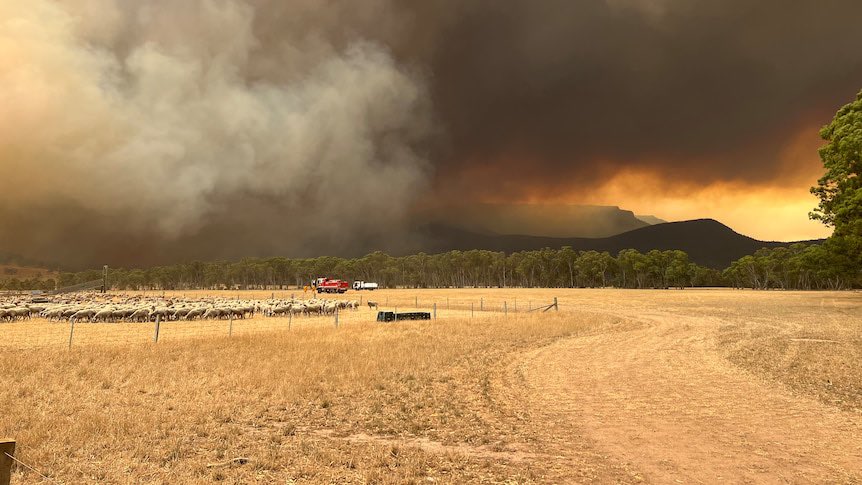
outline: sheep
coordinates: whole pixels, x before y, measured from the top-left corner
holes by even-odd
[[[134,313],[134,309],[129,308],[127,309],[121,309],[112,311],[112,319],[115,321],[119,321],[128,317]]]
[[[294,305],[293,304],[289,304],[285,306],[278,306],[271,310],[270,316],[283,315],[284,315],[290,312]]]
[[[59,309],[45,310],[42,315],[45,319],[52,320],[52,321],[56,320],[60,320],[63,316],[63,308],[57,308]]]
[[[150,310],[145,308],[135,310],[131,315],[127,317],[128,321],[137,322],[144,322],[149,321],[150,314]]]
[[[68,319],[72,317],[75,313],[81,309],[78,307],[73,307],[63,310],[63,311],[60,315],[63,320]]]
[[[83,309],[85,310],[80,310],[75,313],[70,317],[76,321],[80,321],[86,319],[88,322],[92,320],[96,313],[96,310],[88,309]]]
[[[331,315],[335,313],[339,308],[340,306],[338,302],[328,302],[323,305],[322,309],[322,313],[326,315]]]
[[[109,308],[102,310],[98,311],[93,317],[93,321],[98,322],[98,321],[107,322],[113,320],[113,315],[114,311]]]
[[[223,314],[221,309],[214,308],[210,308],[203,314],[201,318],[204,319],[212,319],[219,318]]]
[[[151,311],[150,318],[151,321],[155,321],[158,317],[161,321],[165,321],[169,319],[169,316],[173,314],[172,310],[166,307],[162,307],[158,308],[155,308]]]
[[[196,308],[192,309],[186,314],[185,319],[186,320],[190,321],[201,317],[205,314],[207,310],[204,308]]]
[[[296,304],[292,304],[288,309],[288,312],[292,315],[300,315],[305,313],[306,312],[306,308],[305,304],[299,303],[294,303]]]
[[[172,320],[178,320],[182,319],[188,315],[192,309],[187,307],[183,307],[175,310],[171,316]]]
[[[305,313],[311,315],[309,314],[314,313],[321,314],[323,310],[323,305],[320,303],[309,303],[305,305],[305,310],[304,308]]]
[[[31,310],[26,307],[18,307],[16,308],[12,308],[11,310],[7,310],[11,316],[15,319],[20,319],[22,320],[31,318]]]

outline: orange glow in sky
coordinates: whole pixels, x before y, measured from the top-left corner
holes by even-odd
[[[743,180],[702,182],[691,180],[680,180],[672,173],[646,168],[642,170],[622,169],[600,185],[585,188],[580,184],[567,193],[559,193],[550,197],[527,197],[527,202],[613,205],[644,215],[653,215],[668,221],[675,221],[705,218],[716,219],[742,234],[762,240],[789,241],[826,238],[833,230],[807,216],[817,205],[818,201],[809,191],[824,170],[817,151],[824,142],[819,137],[819,124],[813,123],[805,126],[786,139],[784,146],[776,155],[780,169],[769,181],[756,183]],[[640,164],[644,167],[663,167],[662,162]],[[696,163],[711,163],[708,159]]]

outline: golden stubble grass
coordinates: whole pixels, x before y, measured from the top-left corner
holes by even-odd
[[[543,431],[503,386],[519,386],[503,371],[522,352],[565,337],[626,330],[654,319],[682,316],[710,322],[715,351],[758,377],[776,380],[832,405],[858,412],[862,407],[862,337],[862,299],[858,293],[802,293],[707,290],[662,291],[473,289],[469,290],[389,290],[361,295],[406,310],[438,303],[440,321],[373,324],[368,310],[336,329],[328,320],[315,324],[312,318],[286,332],[281,324],[227,338],[223,322],[213,322],[214,329],[190,335],[196,338],[171,338],[170,326],[159,344],[151,344],[151,325],[139,326],[130,341],[122,326],[109,327],[118,340],[83,339],[69,352],[62,344],[67,325],[35,321],[30,328],[55,325],[62,345],[28,349],[7,345],[0,358],[4,412],[0,421],[0,434],[18,439],[18,457],[63,483],[189,483],[219,481],[230,483],[341,482],[355,483],[559,481],[543,459],[509,460],[506,454],[541,446]],[[556,298],[560,299],[560,313],[477,313],[468,319],[469,305],[523,310]],[[39,483],[38,475],[18,468],[15,483]],[[600,476],[604,462],[578,464]],[[432,449],[414,445],[416,437],[436,444]],[[241,295],[245,298],[269,297],[270,291]],[[237,456],[250,459],[246,465],[230,464]]]
[[[369,482],[514,480],[531,482],[540,472],[536,464],[486,459],[454,452],[431,452],[386,441],[340,439],[351,435],[423,437],[442,444],[457,443],[505,450],[507,442],[530,439],[521,432],[490,425],[486,417],[488,375],[514,351],[574,333],[593,332],[610,323],[609,319],[549,315],[490,319],[458,319],[392,324],[356,323],[339,329],[309,326],[288,332],[128,345],[86,345],[67,350],[41,349],[6,351],[0,358],[0,372],[5,377],[1,400],[7,404],[0,426],[0,434],[17,438],[20,458],[64,483],[99,482],[115,483],[280,482],[291,480]],[[19,469],[15,479],[20,482],[38,481],[39,476]],[[227,461],[239,457],[250,458],[247,465],[232,465]]]

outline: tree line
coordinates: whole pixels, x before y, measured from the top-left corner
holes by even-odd
[[[566,288],[589,287],[647,288],[724,287],[767,289],[841,289],[859,286],[858,270],[850,259],[837,255],[829,240],[824,244],[795,244],[789,247],[765,248],[735,261],[723,272],[692,263],[687,253],[677,250],[640,252],[632,249],[624,250],[614,256],[607,252],[577,251],[569,247],[524,251],[508,254],[484,250],[454,251],[437,254],[422,254],[394,257],[378,251],[359,258],[324,257],[297,259],[279,257],[262,259],[250,258],[232,262],[194,262],[143,269],[110,269],[109,286],[118,290],[251,289],[282,289],[302,287],[318,276],[355,280],[373,281],[386,288],[513,287],[557,287]],[[60,288],[102,278],[102,269],[61,274],[55,284]],[[53,289],[55,282],[32,280],[10,285],[15,279],[0,283],[4,289]]]

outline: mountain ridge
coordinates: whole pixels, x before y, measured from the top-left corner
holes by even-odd
[[[789,246],[798,242],[815,243],[821,240],[783,242],[758,240],[738,233],[731,228],[713,219],[696,219],[687,221],[669,222],[642,227],[611,236],[598,238],[586,238],[582,237],[566,238],[512,234],[504,235],[485,235],[446,226],[430,226],[426,228],[428,243],[425,252],[442,252],[454,250],[484,249],[509,253],[517,251],[542,249],[546,247],[557,248],[569,246],[576,250],[587,250],[606,251],[615,255],[623,249],[635,249],[642,252],[653,250],[681,250],[687,252],[694,263],[717,269],[726,268],[733,261],[764,247],[774,247]]]

